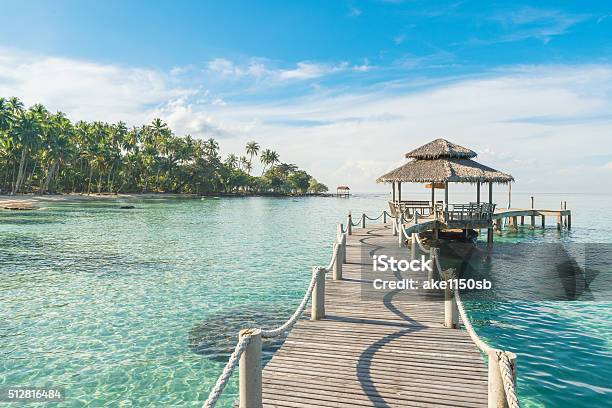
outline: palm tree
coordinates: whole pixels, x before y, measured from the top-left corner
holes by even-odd
[[[147,125],[127,129],[125,123],[110,124],[102,122],[71,122],[61,111],[51,115],[43,105],[35,105],[26,110],[19,98],[0,98],[0,188],[17,193],[35,186],[43,193],[53,191],[92,192],[92,188],[100,192],[146,192],[155,183],[155,191],[200,193],[204,192],[233,191],[237,188],[253,191],[290,191],[297,188],[295,173],[300,172],[295,165],[279,163],[279,154],[269,148],[262,152],[257,142],[247,142],[245,155],[239,157],[230,153],[223,163],[219,154],[219,143],[213,139],[204,140],[175,136],[167,124],[158,118]],[[254,156],[258,156],[263,166],[264,179],[250,176]]]
[[[251,141],[246,144],[246,152],[248,156],[249,154],[249,175],[250,173],[250,169],[252,169],[252,161],[253,157],[258,155],[260,148],[259,144],[255,141]]]
[[[263,168],[262,175],[265,173],[266,169],[269,165],[271,168],[274,164],[279,162],[279,157],[278,153],[272,150],[268,149],[267,149],[262,152],[261,159],[261,161],[264,166]]]
[[[232,169],[236,168],[239,162],[238,163],[238,159],[236,155],[232,153],[233,154],[229,154],[225,161],[225,164]]]
[[[252,171],[252,166],[250,160],[249,160],[244,156],[240,156],[239,161],[239,166],[241,170],[245,171],[250,174],[251,169]]]
[[[24,177],[25,164],[28,152],[37,142],[37,141],[40,136],[40,124],[36,116],[32,112],[28,112],[23,116],[18,119],[16,130],[16,135],[21,147],[21,156],[19,165],[19,169],[13,192],[14,193],[20,192],[21,187]]]
[[[204,152],[208,155],[212,157],[216,157],[219,149],[219,145],[217,141],[212,138],[210,138],[204,142]]]

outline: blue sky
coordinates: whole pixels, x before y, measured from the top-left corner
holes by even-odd
[[[612,153],[609,147],[612,99],[612,5],[604,1],[554,1],[520,2],[458,1],[397,1],[205,1],[30,1],[26,2],[0,1],[0,95],[21,97],[28,105],[39,101],[76,119],[124,120],[135,125],[159,115],[181,134],[219,138],[225,152],[241,150],[245,141],[252,139],[279,150],[282,159],[304,166],[330,185],[350,183],[364,190],[378,189],[372,180],[391,165],[401,163],[402,154],[379,147],[381,142],[398,145],[402,152],[436,137],[444,137],[477,149],[483,161],[516,175],[519,191],[537,188],[552,192],[569,186],[555,181],[560,173],[580,174],[568,183],[580,189],[595,189],[612,176]],[[561,169],[549,153],[573,151],[575,155]],[[355,152],[349,156],[341,154],[348,149]]]

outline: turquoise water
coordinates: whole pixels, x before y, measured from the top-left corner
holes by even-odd
[[[310,278],[310,267],[328,263],[337,222],[344,220],[347,211],[377,213],[386,207],[384,195],[362,195],[347,199],[325,198],[231,198],[131,200],[135,210],[120,210],[116,202],[105,200],[85,202],[48,202],[41,211],[22,213],[0,212],[0,358],[0,386],[54,386],[66,388],[67,399],[56,406],[193,407],[201,406],[233,347],[240,328],[253,325],[271,327],[286,320],[300,300]],[[524,406],[604,406],[612,395],[609,377],[612,367],[611,302],[472,302],[468,305],[478,332],[498,346],[519,351],[519,393]],[[611,242],[607,227],[612,225],[612,219],[602,219],[602,212],[612,204],[612,196],[572,196],[538,195],[539,204],[557,208],[563,198],[574,211],[573,230],[560,233],[552,226],[544,232],[525,229],[495,238],[500,241],[569,242]],[[230,406],[237,393],[235,379],[225,391],[221,406]],[[513,205],[527,205],[529,197],[516,194]],[[494,271],[507,269],[504,259],[494,259]],[[267,359],[278,344],[265,344]]]

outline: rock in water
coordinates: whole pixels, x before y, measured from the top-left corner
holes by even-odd
[[[5,203],[3,206],[4,209],[13,210],[35,210],[39,208],[30,203],[26,202],[12,202],[10,203]]]
[[[136,207],[132,205],[124,205],[119,207],[121,209],[133,209]]]

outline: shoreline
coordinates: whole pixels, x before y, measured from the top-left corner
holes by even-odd
[[[289,195],[277,193],[211,193],[199,194],[177,193],[142,193],[96,194],[69,193],[65,194],[47,194],[43,195],[29,194],[8,195],[0,194],[0,209],[6,205],[13,204],[29,205],[37,203],[52,202],[75,201],[112,200],[149,199],[164,198],[195,198],[214,197],[235,198],[258,197],[290,198],[307,197],[334,197],[334,194],[324,193],[313,193],[298,195]]]

